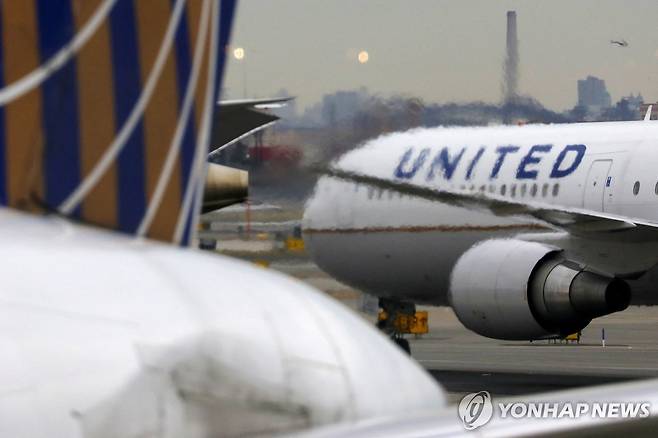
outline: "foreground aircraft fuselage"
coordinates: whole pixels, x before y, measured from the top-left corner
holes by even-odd
[[[443,394],[431,377],[359,317],[322,294],[285,277],[221,257],[122,236],[72,224],[64,220],[37,218],[0,208],[0,236],[3,265],[0,296],[0,437],[175,437],[242,436],[287,433],[325,424],[434,410],[443,406]],[[389,385],[395,385],[397,397],[389,397]]]
[[[475,279],[493,263],[497,272],[480,279],[489,285],[470,286],[466,289],[488,288],[495,292],[497,282],[535,271],[538,261],[558,251],[561,258],[578,264],[579,269],[619,278],[637,276],[658,263],[658,236],[651,228],[651,223],[658,222],[658,122],[625,122],[513,127],[420,129],[381,137],[343,156],[334,167],[385,183],[379,186],[325,176],[319,182],[305,212],[304,228],[314,259],[321,267],[341,280],[380,297],[438,305],[461,302],[454,289],[464,289],[464,285],[455,285],[455,267],[463,256],[479,242],[513,237],[523,243],[539,242],[546,252],[521,245],[522,249],[484,248],[461,269]],[[456,193],[461,199],[472,197],[474,206],[412,196],[396,189],[396,185],[433,192]],[[550,219],[546,221],[531,214],[514,214],[524,205],[549,211]],[[532,259],[529,267],[514,266],[513,254]],[[574,225],[571,215],[575,212],[582,217],[592,213],[592,221]],[[640,218],[647,223],[641,232],[630,220],[626,226],[621,218]],[[530,278],[524,277],[518,290],[509,294],[522,296]],[[493,200],[498,204],[487,209],[477,208],[481,200]],[[537,332],[526,335],[506,335],[512,338],[534,338]],[[614,226],[599,223],[614,215]],[[495,334],[487,329],[477,331],[490,336]],[[465,301],[480,299],[472,296]]]

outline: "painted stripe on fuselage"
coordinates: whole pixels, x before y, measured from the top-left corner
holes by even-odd
[[[115,6],[110,16],[112,59],[114,82],[115,104],[115,111],[117,126],[122,126],[130,114],[142,90],[140,79],[141,64],[138,53],[135,14],[132,1],[119,1]],[[118,228],[125,232],[134,233],[139,225],[145,212],[146,196],[145,188],[144,137],[143,121],[139,121],[118,158]]]
[[[190,174],[194,169],[194,160],[198,142],[200,141],[201,132],[200,131],[202,118],[204,113],[204,107],[206,92],[206,86],[208,75],[208,66],[212,33],[209,28],[205,43],[206,45],[204,52],[194,97],[193,113],[193,117],[189,117],[195,128],[195,136],[194,147],[191,151],[187,151],[186,159],[190,159],[189,168]],[[194,42],[194,47],[192,50],[196,49],[196,44],[198,33],[200,30],[199,21],[201,18],[202,6],[202,2],[188,2],[187,17],[190,33],[190,41]],[[194,233],[195,220],[196,216],[192,208],[189,208],[183,220],[181,239],[181,244],[185,245],[190,242]],[[194,196],[196,188],[190,186],[189,178],[183,181],[184,187],[183,195],[188,197],[188,190],[192,192],[189,196]]]
[[[44,137],[47,141],[43,154],[43,166],[45,181],[45,202],[47,207],[56,208],[80,183],[80,146],[78,126],[78,91],[76,62],[74,58],[53,74],[42,84],[43,92],[42,116],[43,120]],[[38,38],[41,62],[45,62],[74,37],[75,28],[70,1],[37,0]],[[73,216],[79,217],[80,212],[79,208],[73,212]]]
[[[92,170],[116,135],[116,125],[114,111],[113,79],[112,73],[109,23],[105,20],[78,55],[78,73],[80,118],[81,162],[83,179]],[[84,199],[82,205],[82,216],[86,222],[114,229],[117,224],[117,164],[113,163]],[[79,3],[76,9],[76,26],[79,31],[104,0],[86,0]]]
[[[175,52],[173,48],[168,54],[150,101],[145,110],[144,117],[146,176],[146,186],[147,202],[151,202],[160,175],[178,122],[178,105],[180,94],[185,90],[177,91]],[[168,1],[160,1],[154,3],[136,2],[135,9],[139,32],[139,50],[142,63],[141,78],[142,84],[146,83],[152,70],[170,20],[172,11]],[[181,204],[180,177],[180,168],[175,166],[170,176],[165,193],[149,230],[148,235],[172,236],[175,228],[176,216]]]
[[[34,209],[29,196],[43,199],[43,180],[41,168],[41,154],[43,138],[42,123],[42,89],[37,87],[20,98],[7,105],[5,109],[6,148],[5,152],[7,167],[7,200],[9,205],[24,209]],[[4,80],[6,84],[11,84],[39,67],[37,16],[34,1],[0,1],[2,24],[2,42],[11,42],[3,45]]]
[[[6,146],[5,114],[5,110],[4,106],[0,106],[0,205],[7,205],[8,200],[7,197],[7,175]],[[5,66],[4,57],[4,44],[0,44],[0,87],[4,87],[6,83],[4,79],[5,74],[4,73]],[[0,39],[3,35],[3,23],[0,19]]]
[[[202,2],[189,2],[186,6],[185,13],[177,32],[175,42],[177,76],[179,95],[178,106],[180,110],[184,96],[184,91],[190,78],[192,61],[191,56],[192,51],[191,47],[196,37],[196,31],[194,36],[189,29],[199,29],[199,11],[195,17],[191,10],[193,4],[199,4]],[[190,175],[194,157],[194,151],[196,142],[195,127],[195,112],[193,107],[192,113],[188,121],[183,138],[180,156],[181,188],[183,194]],[[198,88],[203,82],[197,82]],[[172,3],[176,0],[171,0]]]

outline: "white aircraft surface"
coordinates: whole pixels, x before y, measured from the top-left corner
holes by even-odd
[[[0,210],[0,249],[4,263],[0,293],[0,437],[177,437],[243,436],[286,433],[323,425],[374,418],[434,412],[446,405],[442,391],[423,369],[358,316],[330,298],[298,282],[231,259],[72,224],[65,219],[33,217],[4,209]]]
[[[627,122],[473,128],[418,129],[379,137],[340,158],[320,180],[306,208],[303,225],[311,252],[318,265],[337,278],[381,298],[380,303],[390,315],[413,312],[415,303],[451,305],[464,326],[482,335],[499,339],[528,340],[565,335],[583,329],[593,318],[627,308],[632,294],[625,280],[639,277],[658,262],[658,123],[651,121]]]
[[[361,318],[320,293],[293,280],[244,263],[186,248],[194,243],[206,173],[211,124],[235,8],[235,0],[135,2],[131,0],[78,1],[26,1],[1,3],[3,68],[0,96],[0,248],[2,259],[0,297],[0,437],[123,438],[207,437],[285,434],[324,425],[437,410],[445,405],[444,393],[431,376]]]

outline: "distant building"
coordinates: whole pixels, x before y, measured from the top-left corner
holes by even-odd
[[[628,96],[622,97],[622,100],[625,100],[628,104],[629,111],[630,110],[635,112],[639,111],[641,106],[644,102],[643,96],[639,92],[637,95],[633,95],[632,93]]]
[[[578,80],[578,105],[586,110],[589,115],[599,114],[605,109],[611,107],[611,97],[606,88],[605,81],[589,75],[585,80]]]
[[[359,111],[369,98],[369,95],[366,88],[360,88],[359,90],[349,91],[337,91],[332,94],[324,95],[322,102],[322,114],[325,124],[332,125],[339,121],[353,118],[355,114]]]

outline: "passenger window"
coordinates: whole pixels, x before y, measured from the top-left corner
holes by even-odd
[[[502,186],[501,184],[500,192],[501,196],[505,196],[506,192],[506,186],[504,183]]]
[[[520,189],[520,193],[521,197],[525,197],[527,189],[527,187],[525,183],[521,185]]]
[[[655,194],[658,195],[658,183],[657,181],[655,188]]]
[[[633,189],[633,193],[636,197],[639,193],[640,187],[640,183],[641,182],[637,181],[634,184]]]
[[[555,183],[553,187],[552,194],[554,197],[558,196],[559,192],[559,184]]]
[[[546,197],[548,194],[549,185],[550,184],[546,183],[542,186],[542,197]]]
[[[531,192],[530,193],[532,197],[535,197],[537,193],[537,184],[533,184],[531,188]]]
[[[511,187],[510,191],[511,197],[515,197],[516,195],[516,184],[512,184],[514,185],[511,185]]]

